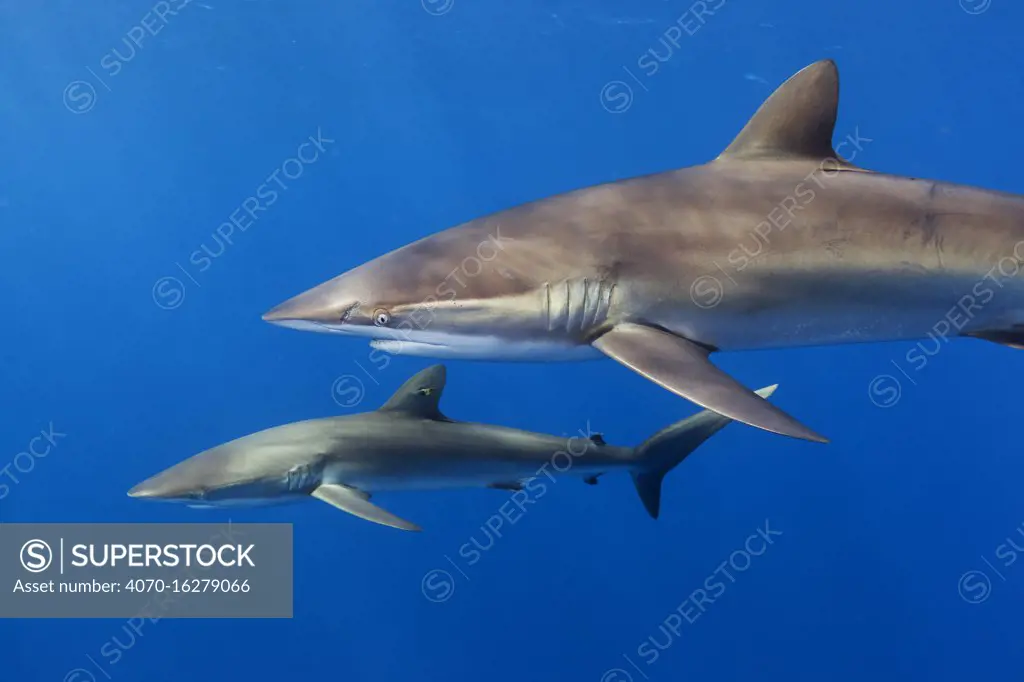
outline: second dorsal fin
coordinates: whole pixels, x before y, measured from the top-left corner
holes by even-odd
[[[862,170],[840,158],[832,147],[832,140],[838,111],[839,79],[837,67],[832,60],[823,60],[805,67],[782,84],[761,106],[729,146],[719,155],[718,159],[729,160],[805,158],[818,160],[835,159],[846,169]]]
[[[423,370],[406,381],[379,410],[386,412],[400,412],[411,416],[442,421],[449,421],[439,410],[439,404],[446,382],[446,370],[444,365],[436,364]]]

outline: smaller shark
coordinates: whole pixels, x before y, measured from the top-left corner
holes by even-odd
[[[574,446],[567,438],[490,425],[454,421],[442,414],[438,406],[446,383],[446,368],[436,364],[412,376],[380,409],[360,414],[296,422],[264,430],[202,452],[136,485],[128,493],[130,497],[182,502],[197,507],[267,504],[313,497],[360,518],[402,530],[419,531],[420,527],[369,502],[372,494],[382,491],[480,486],[515,491],[512,497],[529,495],[530,483],[541,475],[577,477],[592,485],[607,471],[627,470],[650,517],[659,517],[662,478],[705,441],[733,420],[708,409],[661,430],[636,448],[608,445],[598,433],[571,439],[583,442]],[[767,399],[778,385],[756,391]]]

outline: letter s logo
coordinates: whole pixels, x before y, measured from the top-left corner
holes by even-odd
[[[34,539],[26,542],[22,547],[20,553],[20,560],[24,568],[31,573],[39,573],[45,571],[52,564],[52,551],[49,545],[43,541],[38,539]]]

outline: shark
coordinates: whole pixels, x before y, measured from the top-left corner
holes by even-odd
[[[833,146],[839,99],[839,73],[833,60],[808,65],[777,87],[718,156],[704,164],[591,186],[516,206],[431,235],[356,267],[270,309],[262,319],[284,327],[362,337],[382,352],[443,358],[534,361],[610,358],[691,402],[752,426],[817,443],[827,439],[746,387],[711,361],[714,353],[827,345],[973,337],[1016,348],[1024,347],[1024,289],[1017,274],[1024,259],[1024,197],[981,188],[873,171],[854,164]]]
[[[662,481],[667,473],[732,420],[707,409],[663,429],[635,448],[608,444],[601,435],[588,433],[568,438],[491,425],[451,420],[439,410],[446,381],[446,366],[438,364],[424,369],[406,381],[380,408],[369,412],[290,423],[254,433],[201,452],[135,485],[127,494],[134,498],[179,502],[198,508],[264,505],[314,498],[365,520],[406,531],[421,531],[418,525],[394,515],[370,500],[378,492],[483,487],[512,491],[512,502],[523,508],[544,493],[544,478],[571,477],[592,485],[607,472],[628,471],[647,513],[656,520],[660,513]],[[778,386],[761,388],[757,394],[767,399]]]

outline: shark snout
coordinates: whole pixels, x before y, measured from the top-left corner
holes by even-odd
[[[169,471],[165,471],[141,482],[130,489],[127,493],[129,497],[140,499],[178,499],[194,497],[198,489],[186,479],[175,475]]]
[[[301,294],[275,306],[262,315],[262,319],[267,322],[278,323],[296,320],[315,321],[325,318],[328,312],[322,304],[318,304],[305,294]]]
[[[127,493],[129,497],[145,499],[146,498],[155,497],[151,490],[140,484],[130,489]]]
[[[304,316],[308,316],[313,312],[311,307],[302,303],[301,296],[287,300],[273,307],[262,315],[262,320],[268,322],[277,323],[289,320],[298,319],[303,319]]]
[[[262,314],[261,318],[263,321],[275,323],[287,319],[290,314],[290,312],[285,302],[274,307]]]
[[[153,484],[147,480],[132,487],[127,493],[129,497],[144,499],[150,498],[157,499],[167,496],[160,490],[160,487]]]
[[[336,296],[331,296],[317,287],[285,301],[265,312],[261,319],[276,325],[308,331],[332,331],[327,327],[335,327],[345,323],[351,311],[358,308],[359,303],[349,298],[340,299]]]

